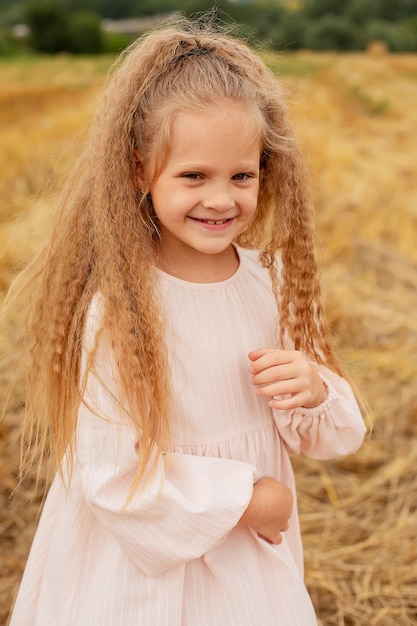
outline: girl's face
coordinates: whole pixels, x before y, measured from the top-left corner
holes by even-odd
[[[259,169],[261,150],[259,129],[254,130],[254,124],[245,124],[245,108],[232,104],[224,108],[202,113],[181,113],[175,118],[169,155],[161,173],[151,185],[150,191],[161,237],[159,248],[160,267],[174,273],[181,273],[175,270],[188,265],[195,269],[213,264],[214,258],[216,263],[229,258],[232,248],[231,243],[247,225],[256,212],[259,184]],[[139,176],[139,183],[142,187],[147,174],[145,164],[143,179]]]

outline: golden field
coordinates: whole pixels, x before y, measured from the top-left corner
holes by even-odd
[[[268,54],[266,59],[285,84],[294,125],[310,166],[317,207],[317,225],[322,247],[318,250],[327,309],[339,349],[368,403],[374,428],[358,454],[332,462],[317,462],[302,458],[294,459],[305,550],[306,580],[322,626],[403,626],[417,624],[417,155],[417,56],[396,56],[377,51],[373,54]],[[77,156],[97,94],[111,60],[107,58],[61,58],[0,61],[0,295],[3,299],[9,284],[43,238],[53,216],[56,196],[69,167]],[[18,468],[17,435],[24,402],[24,387],[19,368],[20,310],[15,306],[0,327],[0,404],[7,407],[0,425],[0,624],[6,624],[8,611],[19,582],[35,527],[41,498],[34,498],[30,476],[13,496]]]

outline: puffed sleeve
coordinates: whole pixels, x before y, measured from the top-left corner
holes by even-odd
[[[333,458],[353,453],[360,447],[366,432],[366,428],[357,403],[351,388],[347,381],[324,366],[317,366],[321,378],[327,389],[327,396],[323,403],[313,408],[298,408],[291,411],[273,410],[274,419],[281,437],[285,442],[292,455],[303,453],[312,458],[322,460]]]
[[[237,523],[250,501],[256,474],[254,467],[245,463],[227,459],[203,457],[175,453],[157,456],[155,471],[150,475],[144,475],[144,481],[129,500],[129,495],[137,471],[138,459],[137,434],[127,413],[117,400],[117,369],[109,348],[99,345],[93,373],[89,373],[83,401],[79,410],[76,437],[76,457],[86,500],[96,518],[122,547],[135,564],[149,576],[155,576],[170,568],[201,556],[221,541]],[[87,345],[90,341],[99,317],[94,300],[86,326]],[[85,367],[85,353],[81,367]]]

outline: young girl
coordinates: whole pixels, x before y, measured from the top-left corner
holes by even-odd
[[[51,458],[58,471],[46,501],[11,620],[13,626],[309,626],[317,622],[303,580],[302,553],[290,456],[302,452],[317,460],[352,453],[360,446],[365,430],[357,404],[332,351],[319,300],[319,286],[313,250],[309,195],[300,154],[288,121],[280,85],[248,46],[198,22],[187,21],[150,33],[131,46],[107,86],[85,150],[69,183],[50,243],[38,261],[39,288],[31,319],[32,343],[26,430],[35,440],[42,459]]]

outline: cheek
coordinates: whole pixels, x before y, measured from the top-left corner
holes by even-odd
[[[153,204],[155,213],[162,225],[170,226],[181,223],[184,217],[184,211],[181,210],[181,203],[176,202],[177,198],[174,201],[171,194],[156,194],[153,198]]]
[[[255,216],[257,212],[258,202],[258,195],[255,191],[251,196],[250,200],[248,197],[245,207],[245,212],[244,210],[245,218],[245,222],[248,222],[252,220]]]
[[[247,203],[248,211],[249,212],[253,215],[254,215],[257,209],[258,199],[258,188],[257,188],[253,190],[253,192],[250,198]]]

